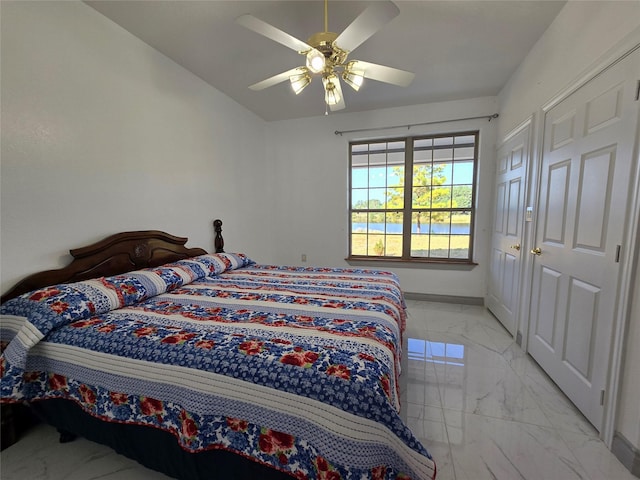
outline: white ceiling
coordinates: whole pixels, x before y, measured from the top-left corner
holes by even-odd
[[[414,72],[416,76],[412,84],[406,88],[368,80],[358,93],[345,86],[343,90],[347,107],[343,113],[493,95],[497,94],[564,5],[565,1],[518,0],[502,1],[431,1],[396,1],[401,13],[354,51],[349,57]],[[259,92],[249,90],[248,85],[303,64],[305,59],[296,52],[236,24],[234,20],[242,14],[249,13],[304,41],[312,34],[324,29],[324,5],[322,0],[287,1],[233,1],[99,0],[86,3],[170,58],[267,121],[324,115],[323,89],[318,77],[298,97],[292,92],[288,81]],[[371,3],[366,1],[329,1],[329,30],[339,33]]]

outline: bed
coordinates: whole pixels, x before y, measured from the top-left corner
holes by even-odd
[[[61,442],[79,435],[108,446],[148,467],[180,479],[434,479],[437,471],[434,461],[400,418],[399,383],[402,332],[405,320],[404,300],[394,274],[372,270],[259,265],[243,253],[225,253],[220,220],[214,221],[216,254],[185,246],[187,239],[158,231],[122,232],[95,244],[70,251],[74,261],[64,268],[31,275],[2,297],[0,333],[0,397],[4,415],[16,415],[21,405],[61,431]]]

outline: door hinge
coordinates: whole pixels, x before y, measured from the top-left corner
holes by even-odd
[[[620,262],[621,246],[622,245],[618,245],[616,246],[615,263],[619,263]]]
[[[600,404],[601,406],[604,405],[605,391],[606,390],[601,390],[600,395]]]

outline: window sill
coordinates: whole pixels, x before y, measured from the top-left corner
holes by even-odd
[[[459,260],[459,261],[448,259],[439,260],[429,259],[410,259],[412,260],[388,257],[348,257],[344,259],[348,264],[353,265],[390,266],[388,267],[411,268],[438,269],[453,270],[471,270],[479,264],[472,261],[466,260]]]

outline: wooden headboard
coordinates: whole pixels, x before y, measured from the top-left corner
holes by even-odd
[[[2,303],[21,294],[50,285],[80,281],[99,277],[116,275],[144,268],[155,267],[182,259],[209,253],[201,248],[188,248],[184,246],[189,238],[179,237],[156,230],[117,233],[91,245],[70,250],[73,259],[71,263],[63,268],[34,273],[18,283],[1,298]],[[221,233],[222,221],[214,220],[216,254],[223,252],[224,243]]]

